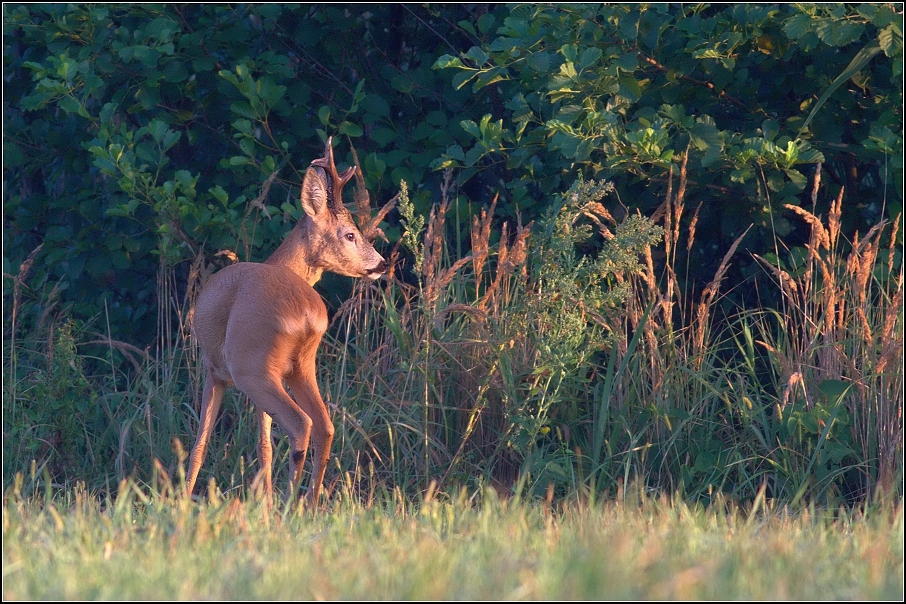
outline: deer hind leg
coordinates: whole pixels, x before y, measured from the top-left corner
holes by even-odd
[[[226,384],[218,380],[217,381],[209,370],[206,374],[202,398],[201,417],[197,437],[190,456],[190,463],[188,476],[186,480],[186,493],[191,496],[201,466],[204,460],[206,449],[222,400],[226,386]]]
[[[260,375],[233,376],[236,386],[248,396],[256,408],[256,412],[265,414],[273,418],[289,436],[291,448],[290,461],[290,480],[286,496],[289,500],[300,479],[312,431],[312,420],[293,400],[286,392],[279,377]],[[263,424],[258,424],[263,433]],[[259,454],[266,455],[259,448]],[[271,467],[269,461],[266,467]]]
[[[321,398],[315,377],[313,362],[310,367],[300,367],[286,379],[295,397],[298,404],[312,421],[312,433],[311,437],[312,451],[312,469],[311,482],[308,494],[308,501],[310,505],[317,506],[321,488],[329,457],[334,433],[334,428],[326,406]]]
[[[259,472],[255,479],[254,484],[256,490],[263,482],[263,485],[266,497],[270,500],[273,494],[272,479],[272,443],[271,439],[272,417],[262,410],[256,408],[256,414],[258,426],[258,448]]]

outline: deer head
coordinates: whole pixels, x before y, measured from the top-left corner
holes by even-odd
[[[306,171],[302,186],[300,203],[305,215],[290,235],[267,262],[289,265],[301,274],[306,271],[312,275],[306,279],[312,284],[317,281],[323,271],[334,272],[343,276],[377,278],[388,270],[388,265],[369,241],[365,239],[342,202],[342,189],[355,174],[356,167],[349,167],[340,175],[335,165],[330,137],[328,138],[324,156],[315,160]]]

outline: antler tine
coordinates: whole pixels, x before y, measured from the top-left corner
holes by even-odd
[[[345,211],[342,200],[342,190],[355,173],[356,168],[354,166],[346,169],[343,174],[339,174],[335,165],[334,156],[332,146],[332,137],[328,137],[326,144],[325,155],[321,158],[315,159],[310,163],[314,166],[324,168],[327,172],[330,182],[330,195],[328,201],[328,206],[334,213]]]

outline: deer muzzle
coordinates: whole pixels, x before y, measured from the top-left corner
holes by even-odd
[[[375,267],[369,271],[369,272],[366,276],[371,279],[378,279],[382,275],[387,273],[390,267],[389,263],[386,260],[382,259],[380,263]]]

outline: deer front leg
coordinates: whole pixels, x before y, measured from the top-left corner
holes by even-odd
[[[202,464],[204,460],[206,449],[222,400],[226,385],[216,380],[209,370],[206,374],[202,398],[202,404],[201,415],[197,438],[190,455],[190,462],[188,475],[186,481],[186,493],[191,496]]]

